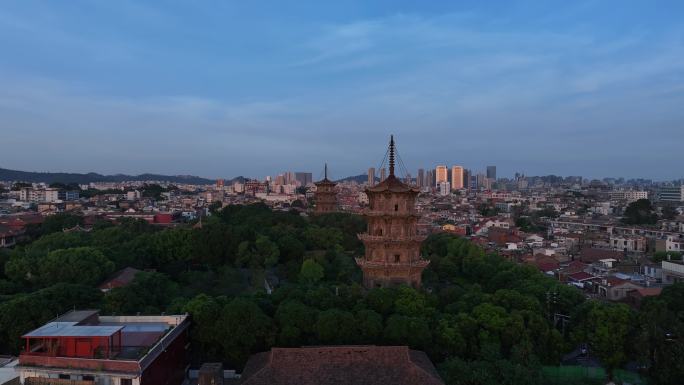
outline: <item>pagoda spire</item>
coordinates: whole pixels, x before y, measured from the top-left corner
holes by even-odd
[[[327,179],[327,163],[326,161],[324,168],[324,179],[328,180]]]
[[[393,135],[391,135],[389,151],[389,174],[390,176],[394,176],[395,156],[395,145],[393,137]]]

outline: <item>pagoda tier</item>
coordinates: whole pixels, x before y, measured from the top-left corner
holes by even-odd
[[[375,243],[381,244],[389,242],[394,243],[421,243],[428,237],[421,235],[413,235],[393,237],[379,236],[372,235],[365,233],[357,234],[358,239],[366,244]]]
[[[420,287],[422,271],[430,263],[420,257],[420,246],[425,237],[417,233],[417,224],[419,217],[415,210],[415,200],[420,191],[401,182],[394,174],[394,161],[395,151],[393,137],[390,142],[389,159],[389,176],[377,185],[365,190],[369,200],[369,208],[363,212],[368,224],[367,233],[357,235],[364,244],[366,252],[362,258],[357,258],[356,262],[363,272],[363,283],[366,288],[385,287],[405,284],[414,287]]]

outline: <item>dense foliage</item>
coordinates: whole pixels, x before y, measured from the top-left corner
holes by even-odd
[[[273,212],[263,205],[227,206],[202,222],[202,226],[161,229],[140,221],[126,221],[117,225],[100,223],[90,232],[54,232],[55,223],[36,229],[37,239],[0,256],[0,341],[1,352],[17,353],[21,334],[72,308],[97,307],[110,314],[189,312],[193,316],[192,345],[196,361],[219,360],[239,369],[251,354],[273,347],[330,344],[381,344],[404,345],[427,352],[449,384],[548,384],[540,369],[544,365],[557,365],[563,354],[585,343],[609,372],[633,360],[645,366],[656,384],[675,384],[684,374],[676,361],[683,353],[684,323],[684,286],[676,285],[664,291],[661,297],[647,300],[639,313],[626,306],[585,300],[582,293],[540,273],[535,268],[510,262],[495,254],[488,254],[468,240],[445,234],[431,236],[423,245],[423,255],[432,262],[424,274],[424,291],[405,287],[365,290],[359,285],[361,273],[352,259],[364,251],[355,234],[365,230],[365,221],[356,215],[334,214],[306,218],[292,212]],[[113,271],[131,266],[141,270],[131,285],[102,294],[95,287]],[[571,317],[565,328],[552,322],[554,313]],[[65,216],[52,221],[66,223],[79,219]],[[270,295],[265,292],[265,280],[276,289]]]
[[[625,210],[622,220],[623,223],[636,225],[647,224],[656,224],[658,217],[649,199],[640,199],[629,204]]]

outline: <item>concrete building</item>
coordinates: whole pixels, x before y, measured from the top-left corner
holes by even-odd
[[[133,191],[128,191],[126,194],[126,199],[130,201],[138,200],[142,198],[142,193],[138,190],[131,190]]]
[[[662,269],[662,282],[665,284],[672,284],[682,282],[684,282],[684,262],[680,261],[667,261],[663,260],[661,265]]]
[[[416,183],[417,187],[421,188],[425,186],[425,170],[421,168],[422,169],[418,169],[418,175],[417,173]]]
[[[80,194],[80,193],[81,192],[73,190],[75,191],[59,191],[59,197],[58,195],[59,200],[64,201],[74,201],[79,200]]]
[[[611,200],[625,201],[629,203],[633,202],[640,199],[648,199],[648,191],[626,190],[618,190],[616,191],[611,191],[610,194]]]
[[[312,182],[312,173],[308,172],[296,172],[295,175],[295,179],[298,184],[302,186],[306,186],[311,184]]]
[[[63,384],[94,385],[155,385],[159,384],[180,385],[185,381],[185,371],[188,364],[188,330],[190,322],[186,315],[157,316],[100,316],[96,309],[70,312],[22,336],[26,345],[19,357],[17,368],[22,385]]]
[[[45,189],[35,189],[31,187],[25,187],[20,190],[19,196],[19,200],[23,202],[29,202],[34,203],[45,202]]]
[[[611,235],[609,240],[610,246],[613,250],[617,250],[629,252],[645,252],[647,248],[648,244],[648,240],[646,237],[637,235],[619,235]]]
[[[451,188],[454,190],[459,190],[464,188],[464,170],[462,166],[452,166],[451,173]]]
[[[435,186],[437,186],[442,182],[448,182],[448,171],[447,167],[448,166],[440,165],[436,167],[435,172]]]
[[[372,167],[368,169],[368,177],[367,184],[370,188],[371,187],[375,185],[375,168]]]
[[[444,181],[437,184],[437,190],[438,194],[442,196],[446,196],[450,194],[452,189],[450,184],[448,181]]]
[[[430,169],[429,168],[426,172],[425,181],[424,186],[427,187],[431,188],[434,184],[435,177],[434,172],[434,170]]]
[[[684,185],[680,186],[674,187],[661,187],[658,192],[658,200],[666,202],[680,202],[684,201]]]
[[[497,179],[497,177],[496,166],[487,166],[486,171],[486,177],[492,181],[496,181]]]
[[[385,169],[384,167],[380,169],[380,180],[381,182],[385,180],[386,178],[386,167]]]

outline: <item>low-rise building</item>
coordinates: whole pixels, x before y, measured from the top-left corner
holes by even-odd
[[[615,277],[609,277],[602,279],[598,287],[598,293],[599,297],[612,301],[619,301],[627,298],[629,292],[638,289],[643,289],[642,287],[629,281]]]
[[[684,262],[680,261],[662,261],[662,282],[665,284],[672,284],[682,282],[684,282]]]
[[[23,385],[62,384],[95,385],[155,385],[159,384],[180,385],[185,381],[185,373],[188,362],[188,334],[189,320],[187,315],[153,316],[101,316],[96,309],[70,312],[22,336],[25,346],[19,357],[19,363],[16,367]]]
[[[611,235],[609,241],[610,247],[614,250],[624,251],[629,252],[645,252],[647,249],[648,242],[647,238],[643,236],[625,235]]]

